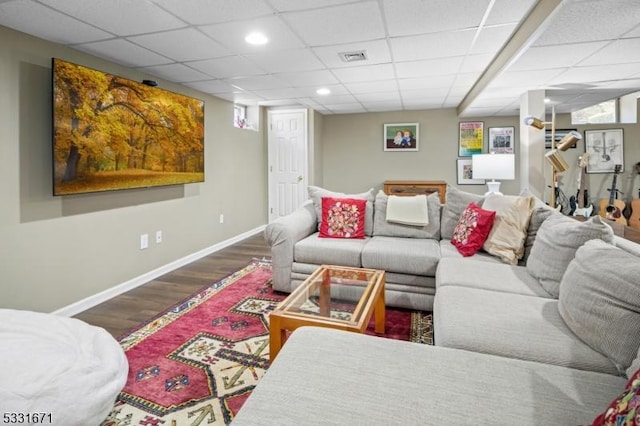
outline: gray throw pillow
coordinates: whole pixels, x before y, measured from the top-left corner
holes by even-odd
[[[528,259],[526,264],[527,272],[540,281],[541,286],[551,295],[558,298],[560,281],[568,266],[575,256],[576,250],[586,242],[593,239],[600,239],[609,244],[613,244],[613,232],[610,226],[603,223],[598,215],[585,222],[583,222],[561,215],[552,214],[543,222],[538,231]]]
[[[386,222],[386,212],[388,197],[383,191],[379,191],[375,198],[374,211],[374,221],[373,236],[384,236],[414,238],[421,238],[440,239],[440,212],[441,206],[438,193],[434,193],[427,196],[427,206],[429,223],[425,226],[414,226],[397,223]]]
[[[448,186],[446,194],[446,203],[443,208],[441,220],[441,239],[451,239],[455,228],[460,217],[470,203],[474,202],[480,207],[484,198],[483,196],[458,190],[456,187]]]
[[[363,199],[367,200],[365,214],[365,224],[364,228],[366,236],[371,236],[373,232],[374,199],[373,188],[372,188],[365,192],[357,194],[348,194],[330,191],[326,189],[314,186],[308,186],[308,195],[313,202],[316,213],[319,230],[322,214],[322,197],[348,198]]]
[[[626,370],[627,376],[627,378],[631,378],[635,372],[639,370],[640,368],[640,346],[636,357],[633,361],[630,367]]]
[[[538,231],[544,220],[553,214],[561,215],[562,214],[547,206],[541,207],[534,207],[527,230],[527,234],[524,247],[524,254],[520,262],[525,265],[529,256]]]
[[[574,259],[569,265],[561,281],[558,305],[559,312],[567,325],[582,341],[611,360],[621,374],[624,375],[638,355],[640,344],[640,285],[638,285],[640,274],[640,259],[614,246],[599,240],[590,240],[578,249]]]

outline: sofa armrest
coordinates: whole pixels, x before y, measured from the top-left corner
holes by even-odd
[[[272,262],[272,281],[274,290],[289,292],[292,290],[291,285],[291,270],[294,257],[294,247],[297,242],[317,231],[317,216],[312,202],[308,201],[289,215],[280,218],[267,225],[264,234],[266,240],[271,248]]]

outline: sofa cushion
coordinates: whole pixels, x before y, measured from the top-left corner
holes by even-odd
[[[434,276],[438,262],[440,258],[440,251],[438,241],[431,239],[416,239],[376,236],[373,236],[368,242],[362,251],[362,266],[366,268],[381,269],[390,272],[419,275]]]
[[[440,239],[440,212],[441,206],[438,194],[434,193],[427,196],[427,205],[429,221],[428,225],[424,226],[413,226],[389,222],[386,221],[386,213],[388,197],[383,191],[379,191],[375,199],[373,235],[378,236],[417,238],[425,238]]]
[[[562,215],[556,211],[547,206],[538,206],[533,209],[527,231],[527,235],[524,244],[524,253],[520,263],[525,264],[529,256],[537,235],[537,233],[544,220],[553,214]]]
[[[441,258],[449,257],[463,259],[461,258],[471,259],[475,261],[480,261],[492,263],[503,263],[500,259],[481,250],[477,252],[472,256],[466,257],[459,253],[456,247],[452,244],[450,240],[443,239],[445,240],[440,240],[440,248]]]
[[[320,229],[320,237],[333,238],[365,238],[364,228],[366,200],[362,199],[346,198],[322,197],[322,215]]]
[[[477,261],[475,256],[471,259],[443,257],[438,264],[436,275],[436,288],[447,286],[459,286],[517,294],[549,298],[551,297],[542,287],[537,280],[529,274],[524,266],[510,265],[502,263],[497,264],[488,262]]]
[[[495,217],[495,212],[482,209],[474,203],[470,203],[461,216],[454,230],[451,242],[463,256],[470,256],[476,253],[483,245],[492,227]]]
[[[619,377],[491,356],[316,327],[304,327],[295,331],[232,422],[233,426],[268,424],[284,426],[357,425],[490,425],[496,426],[569,425],[588,424],[623,388],[626,380]]]
[[[441,238],[446,239],[451,239],[455,228],[461,215],[470,203],[473,202],[480,206],[482,206],[483,196],[458,190],[456,187],[448,186],[446,194],[446,203],[443,208],[441,220]]]
[[[618,374],[618,370],[608,358],[585,343],[572,332],[558,313],[558,300],[455,286],[438,287],[434,305],[434,338],[437,345],[538,362],[610,374]]]
[[[630,379],[622,393],[612,401],[605,411],[593,421],[592,426],[616,426],[620,425],[631,426],[636,426],[640,424],[640,371],[637,371]]]
[[[574,257],[577,249],[587,241],[594,239],[601,239],[608,243],[613,243],[613,232],[611,227],[602,222],[598,215],[585,222],[581,222],[561,215],[551,215],[541,225],[536,238],[526,265],[528,272],[539,280],[544,288],[554,297],[558,298],[560,281],[569,264]]]
[[[361,254],[362,250],[369,238],[361,239],[344,239],[320,238],[319,233],[315,233],[295,244],[294,249],[294,258],[295,262],[320,265],[325,264],[360,267],[361,265]]]
[[[498,257],[506,263],[515,265],[524,254],[524,245],[527,235],[527,231],[531,216],[534,204],[534,197],[513,197],[513,201],[508,204],[502,204],[502,200],[495,201],[497,199],[507,198],[507,196],[488,196],[483,205],[483,209],[496,211],[496,218],[488,236],[483,246],[485,251]]]
[[[334,197],[338,198],[342,197],[363,199],[367,200],[365,215],[365,233],[367,236],[371,236],[373,231],[373,212],[374,208],[373,204],[374,200],[373,188],[365,192],[361,193],[348,195],[344,193],[330,191],[326,189],[314,186],[308,186],[308,194],[314,205],[318,222],[318,231],[321,223],[322,205],[322,197]]]
[[[609,358],[617,367],[620,374],[625,374],[638,352],[640,345],[640,259],[616,247],[599,240],[591,240],[577,250],[575,258],[569,265],[560,285],[559,312],[569,328],[586,343]]]

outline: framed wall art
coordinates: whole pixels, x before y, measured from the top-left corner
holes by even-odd
[[[515,127],[493,127],[489,128],[488,135],[489,140],[488,145],[488,153],[510,154],[514,154],[515,136]]]
[[[482,153],[484,141],[483,136],[484,126],[484,122],[459,122],[459,156],[464,157]]]
[[[472,158],[466,159],[457,159],[457,184],[462,185],[482,185],[486,184],[485,179],[473,179]]]
[[[586,169],[586,173],[614,173],[616,164],[622,166],[620,172],[624,172],[624,150],[623,129],[603,129],[601,130],[595,130],[585,131],[585,152],[589,154],[589,157]]]
[[[392,124],[384,124],[384,151],[418,151],[419,147],[419,123],[394,123]]]

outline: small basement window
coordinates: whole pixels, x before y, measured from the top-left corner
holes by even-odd
[[[234,104],[234,126],[238,128],[245,128],[247,125],[247,107],[244,105]]]
[[[576,111],[571,113],[571,120],[573,125],[588,124],[617,123],[617,103],[615,99],[603,102],[599,104]]]

